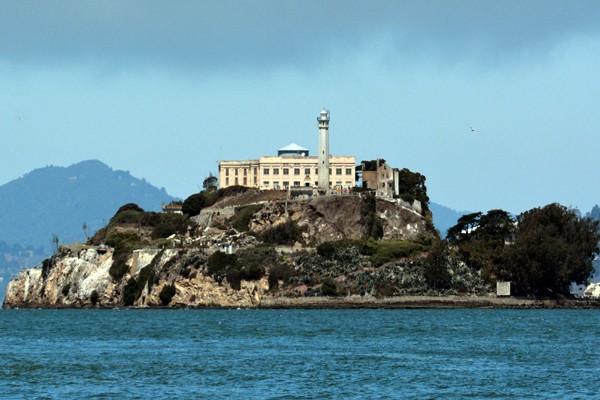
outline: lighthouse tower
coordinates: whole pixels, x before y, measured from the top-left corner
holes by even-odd
[[[329,125],[330,115],[329,110],[324,108],[320,113],[319,117],[317,118],[319,131],[318,163],[318,188],[326,190],[330,189],[329,158]]]

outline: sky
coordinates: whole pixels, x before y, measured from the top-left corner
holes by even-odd
[[[0,16],[0,186],[44,165],[65,166],[95,158],[118,170],[125,170],[182,199],[199,191],[209,173],[217,174],[218,160],[255,159],[264,155],[275,155],[278,148],[295,142],[317,154],[317,117],[323,106],[331,110],[330,148],[332,155],[354,155],[358,161],[384,158],[392,167],[405,168],[425,174],[430,200],[457,210],[484,211],[500,208],[516,213],[555,202],[587,212],[600,201],[598,155],[600,147],[600,1],[425,0],[407,1],[301,0],[277,1],[136,1],[61,1],[3,0]]]

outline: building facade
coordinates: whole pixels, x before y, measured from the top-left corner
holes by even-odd
[[[286,189],[292,187],[307,187],[325,189],[348,190],[355,186],[356,160],[354,156],[330,156],[329,151],[329,110],[323,109],[317,119],[318,125],[318,156],[309,156],[309,150],[295,144],[291,144],[278,150],[278,156],[264,156],[254,160],[241,161],[231,160],[223,160],[219,162],[218,183],[219,188],[225,188],[231,186],[238,185],[266,190],[273,189]]]
[[[378,159],[372,161],[362,162],[361,166],[363,187],[375,191],[376,196],[380,198],[391,199],[399,194],[399,170],[390,166],[382,159]]]
[[[224,160],[219,162],[219,188],[224,188],[229,186],[238,185],[266,190],[271,189],[286,189],[290,187],[319,187],[319,158],[314,156],[262,156],[258,160],[238,161],[232,161]],[[349,189],[355,186],[355,176],[356,160],[354,156],[329,156],[329,187],[333,189]]]

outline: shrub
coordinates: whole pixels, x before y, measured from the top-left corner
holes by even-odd
[[[380,279],[375,283],[374,287],[375,293],[375,297],[379,298],[386,297],[390,297],[395,295],[397,289],[396,285],[388,280]]]
[[[354,240],[344,239],[342,240],[329,242],[325,242],[317,246],[317,253],[324,258],[335,259],[339,261],[345,261],[343,260],[339,260],[339,255],[344,250],[353,247],[357,248],[360,254],[370,256],[376,253],[377,249],[377,242],[370,240]]]
[[[143,224],[154,228],[151,234],[152,239],[165,238],[177,233],[182,233],[187,229],[188,223],[188,218],[185,216],[177,214],[153,213],[146,213],[147,217]]]
[[[106,243],[114,247],[112,258],[113,258],[113,262],[108,272],[115,281],[119,282],[129,269],[127,261],[134,249],[144,247],[148,243],[141,240],[137,233],[131,232],[114,232],[106,239]]]
[[[126,210],[117,213],[113,217],[110,222],[112,224],[140,224],[143,220],[143,212],[136,211],[132,210]]]
[[[241,232],[245,232],[249,230],[248,226],[251,219],[254,214],[255,213],[262,208],[262,205],[250,205],[241,208],[237,211],[235,215],[231,220],[232,225],[234,229]]]
[[[321,288],[321,294],[324,296],[337,296],[338,294],[336,282],[333,279],[329,278],[325,278],[322,283]]]
[[[389,240],[385,241],[380,241],[376,242],[376,252],[371,257],[372,265],[379,266],[396,259],[407,257],[417,252],[425,251],[426,247],[418,243],[399,240]]]
[[[227,254],[221,251],[217,251],[208,258],[207,265],[207,270],[209,274],[217,279],[219,279],[223,277],[228,269],[237,266],[237,256],[234,254]]]
[[[120,207],[116,213],[117,214],[124,211],[130,211],[130,210],[138,212],[144,212],[144,210],[136,204],[134,203],[128,203]]]
[[[95,306],[97,303],[99,299],[99,295],[96,289],[91,292],[90,299],[90,300],[93,306]]]
[[[265,231],[261,236],[262,240],[266,243],[269,243],[283,245],[292,245],[296,242],[302,240],[301,231],[296,222],[290,219],[289,219],[284,223],[280,224]]]
[[[447,267],[447,248],[446,241],[438,240],[431,248],[424,262],[424,278],[429,286],[434,289],[446,289],[450,287],[452,279]]]
[[[172,285],[164,285],[159,294],[159,297],[163,306],[167,306],[171,301],[173,297],[176,293],[176,289],[174,284],[170,284]]]
[[[248,281],[260,280],[264,275],[265,271],[263,267],[259,265],[249,265],[251,266],[246,266],[242,267],[241,274],[241,278]]]
[[[365,219],[366,233],[367,238],[380,239],[383,237],[383,225],[381,219],[377,214],[376,209],[377,200],[374,193],[368,193],[364,195],[363,206],[361,212],[362,215]]]
[[[71,283],[70,282],[63,286],[62,291],[61,291],[63,296],[67,296],[69,293],[71,287]]]
[[[128,280],[128,281],[123,290],[123,302],[125,306],[129,306],[133,305],[136,299],[137,284],[137,280],[133,277]]]
[[[42,276],[44,280],[47,278],[54,265],[54,261],[55,259],[53,255],[51,258],[44,259],[42,262]]]
[[[290,280],[295,274],[295,270],[291,267],[282,263],[281,265],[277,265],[269,269],[269,277],[268,275],[269,289],[272,290],[279,288],[279,280],[283,281],[284,284],[288,284]]]
[[[239,270],[235,268],[231,268],[227,271],[226,275],[226,278],[232,289],[236,290],[240,290],[241,288],[241,274]]]

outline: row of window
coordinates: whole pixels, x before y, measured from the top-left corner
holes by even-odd
[[[281,168],[282,175],[290,175],[290,168]],[[293,168],[293,175],[301,175],[301,169],[299,168]],[[263,175],[270,175],[271,169],[269,168],[263,168]],[[272,174],[275,175],[279,175],[280,168],[272,168]],[[336,175],[342,175],[343,168],[336,168],[335,171]],[[352,168],[345,168],[345,175],[352,175]],[[310,175],[311,171],[310,168],[304,168],[304,175]],[[318,168],[315,168],[314,173],[318,175]],[[330,167],[329,172],[331,176],[332,170]]]
[[[240,168],[231,168],[232,169],[234,170],[234,175],[237,177],[239,173],[239,170]],[[245,176],[247,176],[248,172],[248,168],[241,168],[242,169],[244,177]],[[225,168],[225,176],[229,176],[229,172],[230,168],[229,168]],[[257,167],[254,167],[253,169],[254,175],[257,175]]]
[[[272,183],[272,187],[276,189],[282,188],[286,188],[290,187],[290,182],[288,181],[283,181],[281,187],[279,181],[273,181]],[[302,186],[300,181],[293,181],[292,183],[293,187],[298,187]],[[268,181],[263,181],[263,187],[270,187],[270,182]],[[340,181],[336,181],[336,187],[342,187],[342,182]],[[347,187],[351,187],[352,186],[352,182],[345,182],[345,186]],[[310,184],[311,183],[307,182],[303,185],[306,187],[310,187]],[[314,187],[318,186],[318,182],[314,182]],[[329,182],[329,185],[332,186],[332,182]]]
[[[273,175],[280,175],[280,168],[272,168],[272,170],[269,168],[263,168],[263,175],[270,175],[271,171]],[[343,168],[335,168],[335,175],[342,175],[343,170],[346,175],[352,175],[352,168],[345,168],[345,172]],[[225,168],[225,176],[228,177],[230,176],[230,169],[232,169],[234,176],[238,177],[240,168]],[[290,168],[281,168],[282,175],[290,175]],[[293,168],[293,175],[299,176],[301,173],[301,168]],[[308,168],[304,168],[304,175],[310,175],[312,169]],[[243,172],[243,176],[248,176],[248,168],[241,168]],[[257,174],[257,167],[253,167],[253,172],[256,177]],[[318,168],[315,168],[314,173],[318,175]],[[330,167],[329,172],[331,176],[332,170]]]
[[[236,177],[235,176],[233,185],[240,185],[240,182],[238,177]],[[242,183],[243,186],[247,186],[248,184],[248,182],[247,177],[244,177]],[[230,184],[230,182],[229,177],[226,177],[225,180],[225,186],[229,186]],[[253,178],[253,184],[256,185],[257,185],[257,178],[255,175]]]

